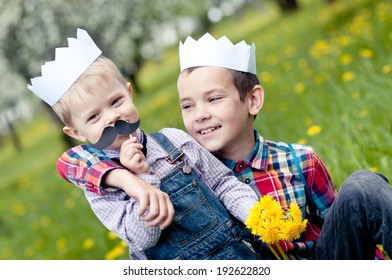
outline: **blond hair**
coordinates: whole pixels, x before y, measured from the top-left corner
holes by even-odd
[[[57,103],[51,107],[65,125],[72,125],[72,118],[70,109],[71,109],[73,103],[83,99],[86,94],[93,94],[96,88],[99,88],[103,84],[110,81],[112,78],[116,79],[126,87],[128,86],[126,81],[117,67],[111,60],[103,56],[100,56],[93,62],[71,86]]]

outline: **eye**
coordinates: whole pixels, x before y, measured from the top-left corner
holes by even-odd
[[[97,113],[93,113],[95,114],[90,115],[87,120],[88,123],[90,123],[94,122],[98,120],[100,115]]]
[[[181,104],[181,109],[184,110],[190,109],[192,106],[191,104],[183,104],[182,106]]]
[[[111,101],[111,106],[116,106],[120,105],[123,98],[124,97],[115,97],[117,98],[113,99],[112,103]]]
[[[215,102],[220,100],[223,98],[220,96],[214,96],[210,98],[207,100],[210,102]]]

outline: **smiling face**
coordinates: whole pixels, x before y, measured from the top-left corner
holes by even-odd
[[[126,85],[113,77],[101,83],[89,92],[82,91],[76,95],[77,98],[73,98],[72,107],[68,109],[70,112],[72,125],[64,127],[64,132],[75,139],[82,141],[89,141],[94,144],[99,140],[105,127],[114,125],[117,120],[123,120],[129,122],[136,122],[139,118],[137,110],[132,101],[131,94],[131,90],[128,91]],[[118,136],[115,142],[108,149],[119,148],[124,141],[130,136]]]
[[[177,85],[184,124],[190,135],[199,143],[210,151],[228,159],[239,160],[246,156],[253,148],[255,143],[253,133],[253,125],[254,117],[259,111],[262,105],[262,101],[256,108],[253,92],[249,93],[242,102],[240,99],[239,92],[235,85],[233,76],[228,69],[217,67],[199,67],[190,72],[182,72],[179,77]],[[261,96],[262,90],[258,85],[257,91]]]

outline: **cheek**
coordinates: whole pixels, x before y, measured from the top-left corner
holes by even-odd
[[[192,123],[190,118],[188,114],[182,113],[183,122],[185,127],[188,131],[188,132],[191,131],[191,127],[192,127],[191,125]]]

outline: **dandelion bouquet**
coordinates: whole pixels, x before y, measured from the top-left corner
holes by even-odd
[[[263,242],[267,244],[270,249],[277,259],[281,259],[273,245],[277,248],[280,254],[284,259],[288,259],[279,243],[280,240],[289,241],[297,239],[305,229],[307,224],[307,219],[302,220],[302,214],[297,204],[291,203],[288,209],[284,211],[279,203],[270,196],[268,195],[264,195],[260,199],[250,211],[245,223],[246,226],[251,230],[252,234],[259,236]]]

